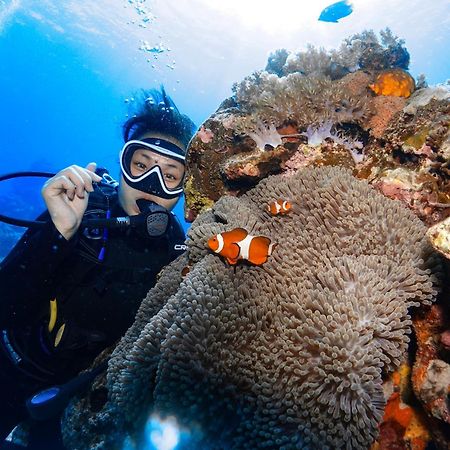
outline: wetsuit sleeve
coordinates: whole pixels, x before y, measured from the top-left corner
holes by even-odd
[[[33,303],[38,304],[40,299],[45,298],[50,299],[53,293],[53,274],[58,266],[64,263],[65,258],[72,252],[78,240],[77,232],[69,241],[65,239],[56,228],[50,218],[47,211],[37,219],[46,223],[43,227],[28,230],[18,242],[0,265],[0,324],[6,326],[23,314],[34,314]]]

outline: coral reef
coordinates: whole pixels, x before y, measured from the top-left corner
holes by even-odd
[[[366,30],[361,33],[358,33],[345,40],[337,51],[331,51],[333,59],[336,63],[354,70],[361,69],[372,71],[379,71],[392,68],[408,69],[410,57],[408,52],[404,45],[404,40],[400,39],[393,34],[388,27],[384,30],[380,31],[380,41],[372,30]]]
[[[382,378],[397,369],[405,357],[411,325],[408,308],[431,304],[435,298],[440,270],[439,260],[426,239],[424,224],[399,202],[388,199],[346,170],[338,167],[305,168],[289,177],[280,175],[267,178],[239,198],[226,196],[197,218],[189,231],[188,252],[162,272],[158,283],[143,302],[133,325],[113,353],[104,387],[108,392],[107,402],[92,406],[92,394],[73,403],[66,414],[64,431],[67,448],[112,450],[121,447],[125,434],[139,442],[139,433],[150,413],[157,412],[164,416],[175,415],[180,425],[194,433],[187,449],[247,448],[307,449],[368,448],[379,433],[378,425],[383,416],[385,401]],[[240,264],[234,269],[208,250],[206,243],[211,236],[237,227],[252,230],[252,234],[268,236],[278,244],[268,261],[262,267]],[[267,203],[278,198],[289,199],[292,205],[289,215],[273,216],[267,211]]]
[[[372,100],[372,105],[374,113],[369,122],[368,125],[371,135],[376,138],[382,138],[386,129],[391,121],[394,115],[400,112],[404,107],[406,103],[405,99],[401,97],[387,96],[380,96]]]
[[[385,181],[376,179],[381,172],[400,167],[407,159],[409,171],[416,162],[415,171],[436,177],[440,192],[446,192],[449,145],[448,124],[450,90],[448,86],[427,87],[422,76],[416,87],[412,78],[406,71],[410,57],[402,41],[386,29],[380,33],[380,40],[373,31],[364,31],[344,41],[338,50],[328,51],[310,46],[303,52],[293,55],[285,50],[278,50],[270,56],[265,70],[256,72],[233,86],[233,93],[205,123],[191,144],[188,155],[189,189],[191,193],[187,198],[186,216],[191,220],[200,212],[225,194],[240,195],[257,184],[264,177],[307,165],[342,165],[352,169],[355,175],[380,185]],[[447,212],[439,210],[433,222],[443,218]],[[211,201],[197,202],[197,193]],[[445,204],[450,202],[430,199],[431,203]],[[435,188],[432,197],[437,195]]]
[[[426,413],[434,443],[440,448],[448,448],[447,445],[450,441],[450,407],[448,399],[450,391],[450,364],[443,359],[448,359],[448,352],[445,346],[445,336],[443,343],[441,338],[450,328],[450,321],[448,315],[448,295],[439,303],[419,311],[412,320],[417,343],[417,349],[411,379],[414,393],[421,403]]]
[[[265,70],[281,77],[294,73],[298,73],[308,76],[324,76],[334,79],[338,79],[349,73],[362,69],[368,71],[379,71],[396,68],[407,70],[409,65],[409,53],[404,46],[405,42],[394,35],[388,27],[380,32],[380,40],[372,30],[368,30],[356,34],[345,40],[338,49],[328,52],[322,48],[317,48],[307,43],[306,50],[292,55],[285,49],[280,49],[271,54]]]
[[[305,166],[339,165],[352,169],[355,176],[366,179],[387,195],[402,200],[430,225],[445,219],[450,213],[450,132],[450,86],[443,85],[418,89],[407,98],[391,95],[376,95],[370,88],[376,81],[378,75],[388,73],[384,67],[383,71],[367,73],[359,70],[334,80],[321,74],[304,75],[298,71],[281,77],[275,74],[262,71],[253,74],[234,86],[234,96],[224,102],[217,112],[206,121],[203,128],[211,131],[206,144],[203,130],[193,139],[187,156],[189,188],[186,205],[186,216],[191,220],[225,194],[240,195],[270,174],[289,173]],[[310,51],[311,61],[323,54]],[[409,78],[408,94],[414,83]],[[201,202],[196,200],[200,194],[205,200]]]
[[[434,248],[444,256],[450,260],[450,216],[442,221],[437,223],[429,228],[427,231],[427,235],[430,241]]]
[[[367,87],[372,79],[362,72],[348,75],[336,82],[326,78],[306,77],[297,73],[281,78],[266,72],[257,72],[234,87],[235,95],[207,121],[192,141],[187,158],[188,174],[187,217],[194,218],[208,202],[198,202],[198,193],[214,202],[224,194],[239,194],[250,188],[266,176],[280,172],[280,166],[298,153],[299,144],[308,143],[308,136],[316,130],[316,139],[309,146],[316,146],[318,141],[325,143],[327,138],[349,151],[349,155],[358,163],[362,161],[362,146],[367,134],[362,127],[371,115],[370,101],[372,97]],[[204,130],[209,130],[207,143]]]
[[[428,86],[422,74],[415,84],[407,73],[409,55],[402,41],[386,30],[381,33],[381,42],[373,31],[365,31],[348,39],[336,50],[330,52],[310,46],[296,56],[280,50],[271,55],[265,72],[257,72],[235,85],[233,97],[225,101],[205,125],[212,124],[218,131],[216,138],[209,146],[201,146],[195,138],[187,156],[190,161],[200,162],[215,153],[215,169],[207,180],[200,168],[190,180],[192,189],[215,201],[218,187],[221,195],[241,195],[268,175],[282,173],[286,178],[307,167],[338,166],[349,168],[357,178],[365,179],[387,197],[399,200],[429,227],[428,238],[436,249],[449,259],[448,219],[450,211],[450,84]],[[411,348],[409,372],[422,373],[426,392],[434,392],[437,386],[441,387],[437,396],[441,400],[439,418],[433,415],[433,408],[422,388],[413,390],[410,381],[397,399],[392,399],[392,410],[398,416],[407,409],[410,421],[409,425],[402,419],[386,419],[381,425],[379,446],[424,448],[429,439],[440,448],[446,448],[443,442],[450,440],[445,431],[446,421],[442,401],[447,381],[447,366],[450,362],[450,324],[447,318],[441,320],[440,332],[428,333],[428,344],[423,333],[417,333],[418,349],[445,348],[446,354],[434,349],[432,359],[415,355],[415,347]],[[378,95],[371,89],[383,73],[402,73],[409,84],[405,97]],[[203,210],[187,202],[186,212],[193,219]],[[424,324],[433,320],[428,314]]]
[[[380,433],[376,442],[371,448],[371,450],[404,449],[408,448],[418,450],[425,450],[430,442],[431,438],[423,412],[416,410],[413,405],[414,401],[409,384],[411,373],[411,368],[406,361],[385,382],[383,387],[386,395],[388,398],[384,413],[383,419],[380,425]]]

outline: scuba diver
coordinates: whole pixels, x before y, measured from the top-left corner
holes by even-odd
[[[172,210],[182,194],[186,148],[195,131],[195,125],[186,115],[181,114],[165,89],[147,91],[136,115],[130,117],[123,126],[124,146],[120,154],[120,182],[116,182],[105,169],[97,169],[94,162],[84,167],[73,165],[60,171],[44,184],[42,193],[47,209],[24,235],[0,265],[0,449],[18,448],[5,439],[18,423],[30,418],[47,418],[50,430],[56,422],[59,429],[60,416],[70,397],[82,383],[79,372],[88,368],[100,353],[117,342],[131,325],[141,302],[156,282],[159,271],[183,252],[185,235]],[[54,403],[47,401],[56,392],[52,386],[64,386],[65,395],[54,395]],[[52,444],[43,444],[47,449],[60,448]],[[46,430],[43,422],[34,428]],[[100,370],[92,371],[91,381]],[[33,431],[29,448],[33,446]]]

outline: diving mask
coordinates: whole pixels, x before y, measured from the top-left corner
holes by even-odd
[[[159,138],[145,138],[141,140],[131,140],[126,143],[123,148],[120,155],[120,162],[122,173],[127,184],[133,188],[156,196],[160,198],[171,199],[178,197],[183,191],[182,185],[184,173],[184,166],[185,160],[184,149],[166,140]]]

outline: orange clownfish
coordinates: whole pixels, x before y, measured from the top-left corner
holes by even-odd
[[[292,206],[290,202],[280,199],[278,199],[278,200],[270,202],[267,207],[267,210],[273,215],[285,214],[289,212],[290,211]]]
[[[225,258],[230,265],[235,265],[240,260],[245,260],[255,265],[261,265],[265,263],[272,252],[276,244],[272,244],[269,238],[262,236],[255,236],[249,235],[245,229],[241,228],[237,228],[230,231],[221,233],[211,237],[208,241],[208,245],[211,250]]]

